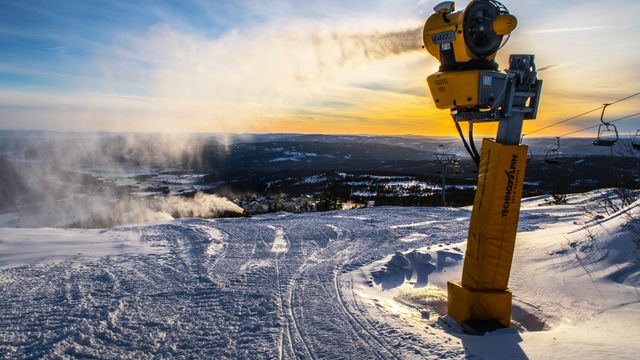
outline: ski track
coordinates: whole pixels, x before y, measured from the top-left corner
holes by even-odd
[[[351,217],[332,213],[292,215],[285,217],[270,215],[244,219],[221,219],[214,221],[191,219],[138,227],[141,242],[167,250],[158,253],[110,256],[93,260],[46,263],[0,270],[0,358],[107,358],[140,359],[164,357],[234,359],[238,358],[267,359],[375,358],[380,359],[416,358],[416,351],[437,351],[437,346],[416,338],[406,340],[390,324],[383,324],[368,312],[378,310],[364,306],[354,292],[352,270],[398,251],[407,251],[417,247],[459,241],[457,235],[467,224],[457,220],[468,216],[468,210],[440,212],[436,209],[422,208],[394,209],[391,217],[381,208],[350,211]],[[417,231],[428,234],[438,230],[437,244],[431,236],[407,244],[399,240]],[[219,251],[211,251],[212,244],[221,246]]]
[[[344,312],[350,319],[349,323],[353,330],[360,338],[369,349],[377,347],[393,357],[396,358],[395,354],[390,350],[369,330],[363,325],[349,309],[347,303],[341,293],[338,278],[340,273],[336,271],[334,275],[334,284],[336,293],[338,297],[338,300]],[[384,359],[379,352],[374,354],[377,358]],[[362,331],[367,334],[364,336],[362,335]],[[368,339],[374,340],[372,342]]]

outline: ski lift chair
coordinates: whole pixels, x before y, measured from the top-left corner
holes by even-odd
[[[638,130],[632,139],[632,142],[631,142],[633,149],[638,150],[640,150],[640,130]]]
[[[598,128],[598,134],[596,140],[594,140],[593,145],[598,146],[607,147],[611,147],[615,145],[619,139],[619,135],[616,126],[608,122],[603,121],[604,115],[606,108],[611,104],[604,104],[603,110],[600,119],[601,123]]]
[[[526,164],[529,164],[533,158],[533,154],[531,146],[528,146],[528,145],[524,143],[524,138],[526,135],[527,134],[523,134],[522,136],[521,134],[520,143],[523,145],[527,145],[528,147],[528,154],[526,162]]]
[[[560,138],[556,137],[557,142],[557,146],[555,148],[548,151],[547,152],[545,156],[545,163],[551,165],[555,165],[559,164],[560,152]]]
[[[600,124],[598,131],[598,136],[596,140],[594,140],[593,145],[598,146],[606,147],[610,147],[614,146],[617,142],[619,138],[617,128],[612,124]]]

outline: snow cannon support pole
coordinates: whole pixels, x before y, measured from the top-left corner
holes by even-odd
[[[481,334],[485,331],[500,327],[509,327],[511,315],[512,296],[508,286],[517,230],[528,148],[523,145],[505,145],[486,139],[483,141],[478,179],[478,184],[471,218],[466,252],[461,281],[448,283],[448,314],[469,332]]]
[[[480,156],[477,188],[475,196],[461,281],[448,282],[448,315],[463,327],[465,332],[480,335],[492,330],[510,326],[512,297],[508,284],[515,245],[528,151],[528,147],[520,144],[523,120],[535,119],[543,81],[538,80],[532,55],[511,55],[510,67],[505,77],[507,94],[496,113],[487,112],[459,111],[453,113],[455,121],[485,122],[490,121],[499,121],[496,141],[484,139]]]

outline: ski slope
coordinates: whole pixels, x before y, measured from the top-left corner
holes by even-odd
[[[311,359],[332,358],[384,359],[531,358],[635,359],[640,350],[640,280],[638,202],[620,211],[605,211],[601,203],[615,194],[606,190],[569,197],[568,204],[548,205],[545,197],[525,200],[511,280],[514,297],[514,326],[480,337],[466,336],[446,315],[446,294],[442,291],[447,280],[459,279],[470,209],[376,207],[350,211],[298,214],[282,213],[238,219],[189,219],[101,230],[30,229],[0,228],[0,358],[136,358],[178,357],[191,358]]]

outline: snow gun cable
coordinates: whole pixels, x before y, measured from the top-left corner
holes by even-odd
[[[454,120],[455,125],[461,139],[466,150],[469,154],[476,165],[478,168],[480,160],[478,155],[477,157],[476,155],[477,151],[474,152],[468,143],[466,138],[465,138],[464,134],[460,125],[457,121]],[[472,127],[470,127],[470,134],[472,137],[473,133]],[[471,137],[471,141],[473,141],[472,139]]]

